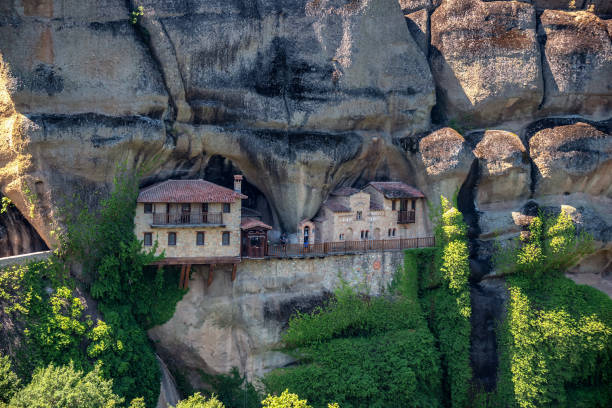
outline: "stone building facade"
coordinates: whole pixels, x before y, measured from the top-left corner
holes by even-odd
[[[360,190],[353,188],[342,188],[333,192],[323,204],[319,212],[313,220],[317,242],[329,242],[423,237],[428,236],[427,209],[425,196],[417,189],[402,182],[372,182]],[[298,230],[298,236],[303,234],[303,230]]]
[[[219,259],[240,257],[241,243],[241,200],[247,197],[240,192],[241,176],[236,176],[234,191],[204,180],[168,180],[141,190],[137,202],[135,221],[135,232],[138,239],[142,240],[146,248],[150,248],[156,241],[158,245],[157,253],[164,251],[166,258],[204,258]]]

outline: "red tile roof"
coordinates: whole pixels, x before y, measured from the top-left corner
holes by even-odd
[[[254,228],[262,228],[270,230],[273,228],[259,220],[252,218],[243,218],[241,221],[241,229],[244,230],[248,230]]]
[[[231,203],[239,199],[246,199],[247,196],[229,189],[201,179],[196,180],[167,180],[145,188],[140,191],[137,201],[147,203]]]
[[[382,193],[385,197],[390,199],[397,198],[425,198],[424,194],[416,188],[408,185],[402,182],[371,182],[367,185],[370,185]]]

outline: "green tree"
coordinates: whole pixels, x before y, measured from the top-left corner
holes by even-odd
[[[307,402],[307,400],[300,400],[297,394],[289,393],[288,389],[285,389],[280,396],[276,396],[268,395],[262,402],[262,408],[312,408]]]
[[[175,408],[225,408],[224,404],[218,400],[216,396],[214,395],[207,399],[198,392],[197,392],[185,400],[180,401]]]
[[[20,380],[17,376],[11,369],[11,363],[9,357],[0,355],[0,403],[8,403],[13,396],[19,388],[20,384]]]
[[[52,364],[45,368],[37,369],[28,385],[16,393],[8,406],[16,408],[109,408],[118,407],[123,403],[123,399],[112,392],[112,380],[103,380],[98,366],[85,375],[82,371],[75,370],[72,364],[65,366],[56,366]]]

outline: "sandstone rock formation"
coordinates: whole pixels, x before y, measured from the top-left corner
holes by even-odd
[[[118,163],[130,169],[147,162],[154,166],[142,181],[143,186],[162,179],[202,177],[230,186],[232,172],[244,173],[250,202],[278,232],[294,232],[299,221],[314,215],[331,190],[345,186],[361,187],[371,180],[400,180],[417,186],[435,203],[441,194],[451,197],[458,191],[461,209],[469,220],[475,281],[487,272],[493,237],[515,237],[538,205],[555,209],[569,205],[577,222],[596,237],[600,251],[581,262],[576,271],[609,273],[612,235],[612,172],[610,119],[612,115],[612,26],[609,0],[576,1],[572,10],[568,1],[392,0],[125,1],[11,0],[0,2],[0,191],[17,206],[10,216],[0,216],[0,245],[27,241],[23,234],[33,229],[49,247],[63,201],[78,192],[94,205],[108,192]],[[255,374],[288,362],[286,357],[270,351],[295,303],[310,305],[336,286],[334,266],[325,265],[331,280],[325,280],[318,269],[289,278],[248,267],[234,284],[222,279],[207,290],[196,271],[194,284],[170,322],[152,331],[164,358],[176,367],[222,372],[235,365]],[[206,313],[217,310],[224,316],[236,306],[241,323],[230,328],[217,325]],[[142,4],[145,13],[132,25],[130,12]],[[351,264],[346,272],[363,277],[363,267]],[[30,250],[37,248],[36,233],[30,233]],[[484,289],[477,299],[489,296]]]
[[[438,91],[439,103],[448,118],[460,122],[483,124],[491,124],[532,116],[541,102],[543,91],[539,46],[536,37],[536,16],[534,8],[529,4],[517,2],[481,2],[477,0],[446,0],[431,14],[431,64]]]

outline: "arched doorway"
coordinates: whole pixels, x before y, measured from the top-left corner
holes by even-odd
[[[305,247],[307,247],[309,245],[310,241],[310,228],[309,226],[305,226],[303,230],[303,242]]]

